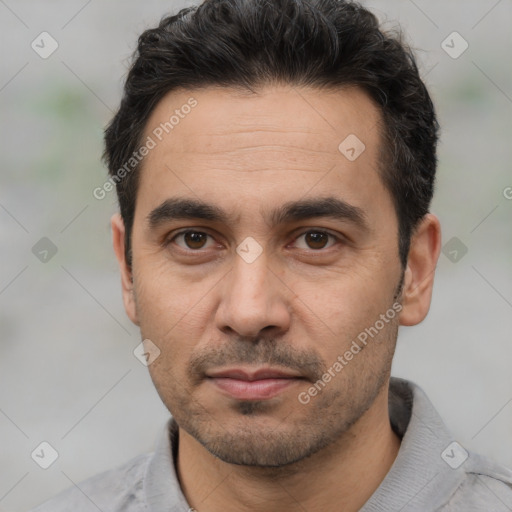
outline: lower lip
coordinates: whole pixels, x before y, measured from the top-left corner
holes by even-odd
[[[256,400],[269,399],[277,395],[290,386],[296,383],[299,379],[293,378],[274,378],[251,381],[240,380],[231,378],[224,378],[220,377],[210,379],[218,388],[232,397],[237,399],[248,400]]]

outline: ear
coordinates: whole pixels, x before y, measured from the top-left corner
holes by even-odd
[[[419,324],[426,316],[430,307],[435,271],[441,247],[441,233],[440,222],[436,216],[430,213],[425,215],[412,236],[404,280],[404,285],[402,293],[402,310],[400,314],[400,325],[409,326]]]
[[[136,306],[133,287],[132,274],[131,270],[126,261],[125,256],[125,228],[123,220],[120,214],[116,213],[111,218],[111,224],[114,250],[118,261],[121,275],[122,293],[125,310],[129,318],[134,324],[139,325],[137,315]]]

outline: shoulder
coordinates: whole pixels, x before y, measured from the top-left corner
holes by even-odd
[[[509,512],[512,508],[512,470],[496,463],[486,457],[470,452],[468,458],[463,465],[465,474],[461,483],[451,496],[442,510],[448,512],[463,510],[467,512],[479,511],[494,512]]]
[[[138,512],[145,509],[144,505],[145,501],[143,485],[145,472],[152,454],[142,454],[115,468],[101,473],[74,485],[55,497],[32,510],[29,512],[70,512],[97,512],[101,510],[105,512]]]
[[[390,419],[394,429],[402,438],[402,442],[399,453],[392,468],[377,493],[376,498],[394,500],[397,494],[403,493],[404,497],[399,501],[403,505],[409,503],[408,510],[433,510],[445,512],[512,512],[512,471],[486,457],[466,449],[455,440],[423,390],[415,383],[401,379],[392,378],[390,384]],[[368,510],[388,510],[392,507],[383,508],[374,500]],[[412,489],[413,497],[406,489]]]

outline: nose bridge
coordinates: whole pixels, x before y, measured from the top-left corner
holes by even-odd
[[[265,304],[270,298],[270,288],[272,284],[269,279],[269,275],[270,271],[267,266],[267,258],[263,255],[250,263],[239,257],[235,258],[231,278],[231,287],[230,294],[236,304],[237,300],[244,303],[251,304],[255,307],[260,307]]]
[[[276,278],[268,266],[268,261],[265,254],[261,254],[254,260],[250,262],[238,255],[234,258],[232,270],[224,283],[219,307],[217,313],[217,327],[222,330],[229,328],[241,335],[252,336],[256,335],[263,329],[269,327],[276,327],[280,330],[288,328],[289,320],[289,314],[285,295],[276,281]]]
[[[236,254],[233,260],[233,267],[232,274],[233,286],[242,285],[246,285],[246,288],[263,288],[268,278],[268,270],[269,257],[268,252],[261,244],[262,240],[259,236],[259,242],[251,236],[246,236],[239,244],[236,248]]]

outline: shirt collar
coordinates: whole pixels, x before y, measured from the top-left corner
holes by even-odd
[[[166,424],[152,457],[149,462],[144,479],[144,490],[149,512],[161,512],[165,510],[167,512],[185,512],[191,510],[181,490],[178,475],[176,471],[174,460],[177,452],[178,442],[178,426],[174,419],[170,418]]]
[[[402,439],[399,452],[392,466],[381,484],[359,512],[375,512],[385,510],[406,510],[410,512],[427,512],[439,509],[463,481],[465,477],[464,463],[453,469],[446,460],[451,461],[447,456],[459,457],[462,452],[456,453],[449,449],[454,440],[434,407],[422,389],[412,382],[391,377],[389,397],[390,421],[395,431]],[[464,450],[459,444],[456,449]]]

